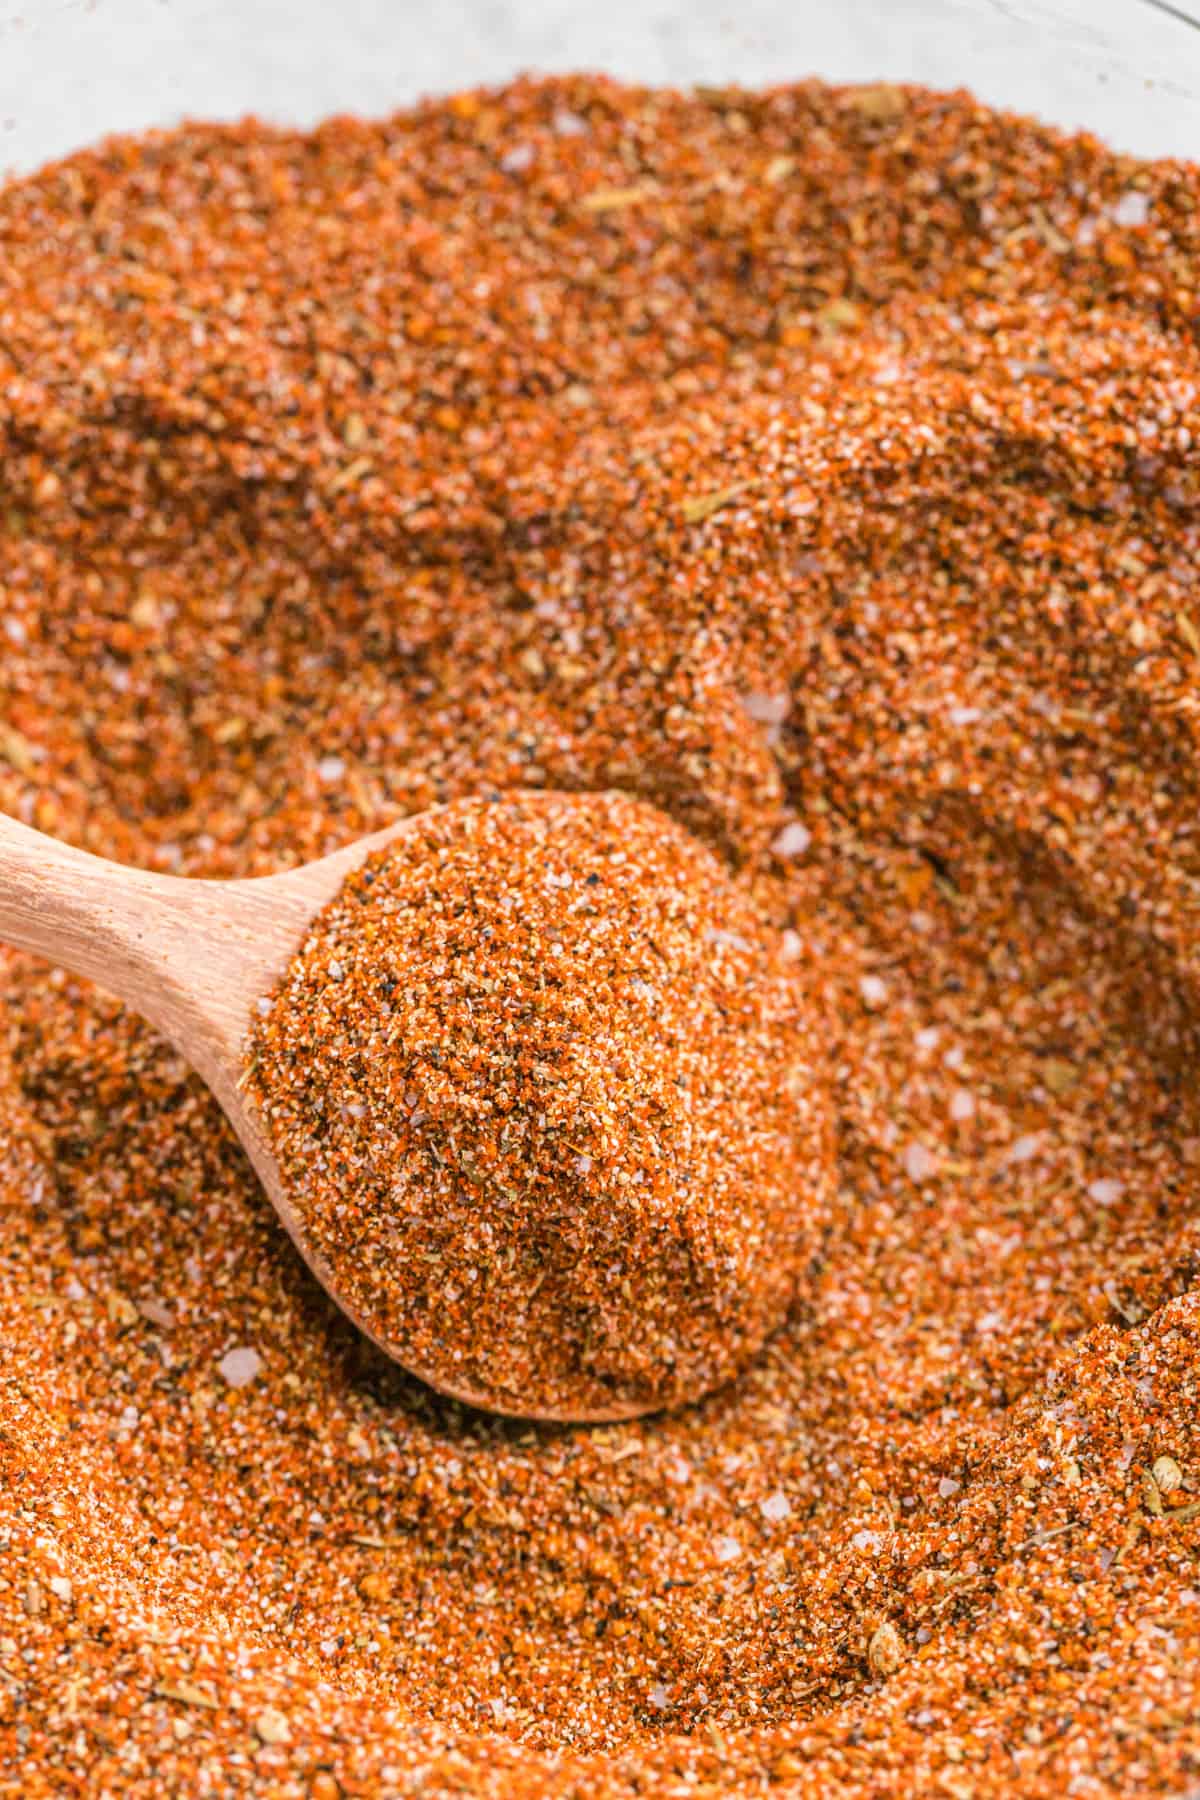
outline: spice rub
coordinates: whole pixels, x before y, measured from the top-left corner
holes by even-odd
[[[572,1417],[638,1411],[697,1397],[737,1371],[782,1317],[824,1227],[831,1163],[819,1023],[780,941],[715,856],[648,804],[620,794],[529,795],[458,802],[426,815],[353,874],[311,928],[254,1034],[252,1085],[302,1225],[356,1314],[405,1364],[440,1387],[513,1413]]]
[[[0,952],[0,1783],[30,1796],[267,1792],[293,1800],[461,1794],[504,1800],[847,1796],[847,1800],[1084,1800],[1185,1794],[1200,1771],[1200,1103],[1200,426],[1200,174],[992,112],[970,97],[883,86],[668,93],[573,77],[451,97],[375,123],[336,119],[311,132],[210,125],[97,147],[0,192],[0,806],[93,851],[200,877],[266,874],[436,805],[533,788],[639,795],[705,842],[790,948],[827,1021],[837,1194],[789,1316],[737,1378],[695,1405],[600,1429],[497,1420],[437,1396],[378,1355],[308,1278],[214,1102],[166,1044],[100,993],[27,957]]]

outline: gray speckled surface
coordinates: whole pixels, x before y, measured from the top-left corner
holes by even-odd
[[[0,0],[0,169],[28,168],[105,134],[194,116],[235,117],[251,111],[280,122],[307,122],[335,110],[381,113],[419,96],[531,70],[595,69],[658,83],[783,81],[814,73],[837,79],[916,79],[935,86],[969,86],[989,102],[1039,114],[1067,126],[1089,126],[1121,148],[1148,154],[1200,155],[1200,32],[1144,0],[631,0],[254,0]],[[1165,0],[1199,16],[1200,0]]]

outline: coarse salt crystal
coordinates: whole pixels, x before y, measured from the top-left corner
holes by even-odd
[[[791,707],[791,695],[787,692],[775,694],[752,692],[743,697],[743,708],[750,718],[763,724],[776,726],[782,723],[787,717]]]
[[[524,171],[532,165],[535,154],[534,147],[527,143],[514,145],[500,156],[500,166],[506,172],[514,173]]]
[[[973,1117],[976,1111],[976,1102],[974,1096],[968,1091],[964,1089],[959,1089],[952,1095],[950,1103],[950,1114],[952,1119],[959,1122],[967,1120]]]
[[[1138,227],[1146,223],[1149,215],[1149,197],[1134,188],[1123,193],[1110,209],[1109,215],[1113,222],[1119,225],[1130,227]]]
[[[795,961],[802,955],[803,942],[799,933],[789,927],[782,932],[780,945],[782,958],[786,961]]]
[[[230,1350],[218,1361],[217,1368],[228,1385],[236,1389],[247,1385],[255,1379],[262,1367],[262,1360],[257,1351],[249,1347],[237,1347]]]
[[[936,1026],[929,1026],[918,1029],[915,1039],[918,1050],[924,1055],[928,1055],[936,1048],[941,1036],[940,1028]]]
[[[729,1536],[720,1536],[715,1539],[713,1547],[718,1560],[723,1563],[729,1563],[740,1558],[743,1553],[743,1547],[738,1540]]]
[[[800,821],[792,821],[783,827],[772,841],[771,850],[778,858],[787,859],[802,855],[811,845],[811,832]]]
[[[885,1006],[888,996],[888,986],[879,976],[868,974],[860,978],[859,989],[862,1000],[868,1008],[877,1009]]]
[[[342,780],[346,767],[344,760],[340,757],[335,755],[329,755],[320,759],[317,764],[317,773],[322,782],[329,784]]]
[[[911,1181],[921,1182],[927,1179],[934,1173],[936,1166],[936,1159],[928,1147],[919,1142],[913,1142],[906,1147],[903,1158],[905,1171]]]
[[[941,1498],[948,1498],[958,1493],[961,1489],[961,1482],[951,1477],[941,1477],[938,1483],[938,1493]]]
[[[1009,1152],[1009,1161],[1015,1163],[1023,1163],[1034,1159],[1038,1154],[1042,1146],[1041,1136],[1036,1134],[1019,1137],[1012,1146]]]
[[[1125,1192],[1125,1185],[1121,1180],[1114,1178],[1099,1178],[1090,1183],[1087,1190],[1089,1197],[1100,1206],[1108,1206],[1116,1203]]]
[[[760,1510],[765,1518],[773,1522],[778,1522],[790,1516],[792,1509],[791,1504],[785,1493],[775,1492],[762,1501]]]
[[[659,1709],[665,1708],[669,1703],[669,1696],[666,1687],[660,1683],[656,1683],[649,1688],[648,1699],[650,1704]]]
[[[72,1598],[73,1592],[72,1583],[68,1578],[61,1576],[51,1576],[48,1581],[48,1587],[53,1595],[64,1602],[69,1602]]]

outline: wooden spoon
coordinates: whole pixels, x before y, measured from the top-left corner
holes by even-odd
[[[370,853],[412,827],[409,819],[351,843],[324,858],[271,877],[221,881],[170,877],[118,864],[80,851],[0,814],[0,939],[88,977],[149,1020],[202,1076],[230,1120],[284,1226],[318,1282],[367,1337],[428,1384],[472,1406],[496,1408],[488,1393],[450,1387],[441,1375],[416,1367],[367,1325],[339,1290],[334,1274],[309,1240],[291,1203],[263,1126],[242,1089],[244,1053],[257,1001],[271,991],[299,947],[315,914],[333,898],[351,871]],[[588,1411],[589,1419],[626,1418],[646,1409],[617,1403],[608,1411]]]

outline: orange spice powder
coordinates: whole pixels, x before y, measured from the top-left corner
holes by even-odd
[[[821,1026],[782,947],[715,856],[655,809],[621,794],[523,794],[457,803],[423,816],[354,874],[308,932],[252,1035],[249,1089],[268,1128],[292,1204],[346,1302],[406,1367],[449,1393],[516,1416],[599,1420],[696,1399],[738,1372],[785,1316],[825,1226],[832,1164]]]
[[[0,192],[0,807],[92,850],[185,875],[264,874],[427,807],[538,788],[639,797],[697,837],[786,949],[827,1025],[837,1184],[786,1322],[739,1375],[697,1405],[609,1428],[538,1426],[474,1414],[400,1374],[343,1321],[300,1267],[212,1100],[170,1049],[102,994],[25,956],[0,953],[0,1794],[596,1797],[1182,1795],[1200,1779],[1197,1121],[1198,289],[1200,178],[948,96],[890,87],[669,94],[576,77],[457,96],[374,124],[339,118],[311,133],[205,126],[99,146]]]

